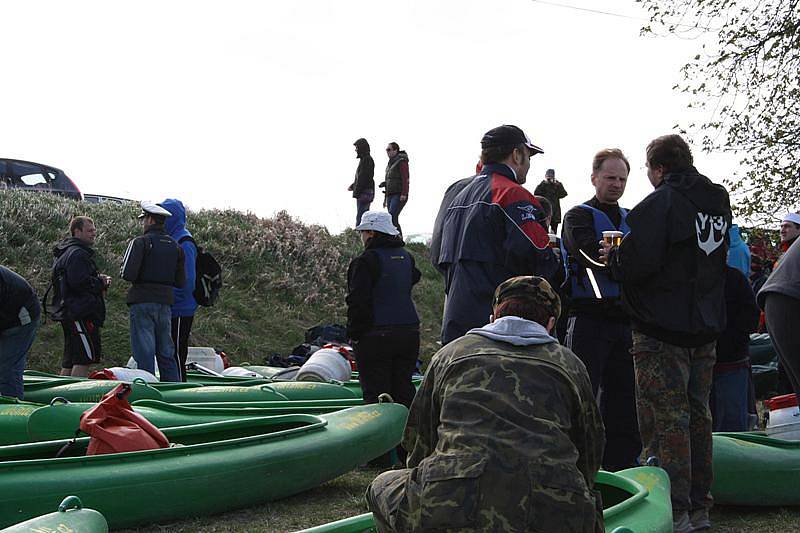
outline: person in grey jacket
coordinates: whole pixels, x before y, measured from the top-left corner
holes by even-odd
[[[124,257],[120,275],[123,279],[132,283],[126,298],[129,307],[131,347],[138,368],[155,374],[155,359],[158,363],[161,381],[182,381],[174,353],[174,346],[171,336],[171,306],[174,302],[173,288],[179,288],[185,284],[184,253],[176,241],[166,233],[164,223],[171,213],[160,205],[149,202],[141,202],[142,212],[139,216],[143,223],[144,234],[130,241]]]
[[[800,400],[800,331],[797,327],[797,318],[800,314],[800,239],[796,239],[785,254],[780,258],[775,269],[759,292],[757,298],[759,306],[765,310],[766,325],[780,360],[787,373],[793,389]]]

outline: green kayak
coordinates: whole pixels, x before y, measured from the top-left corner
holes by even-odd
[[[772,438],[760,433],[714,433],[713,438],[713,466],[714,478],[711,491],[716,504],[728,505],[769,506],[783,506],[800,505],[800,493],[797,488],[800,481],[800,441],[791,441]]]
[[[654,467],[638,467],[613,473],[602,471],[598,472],[595,485],[602,494],[604,509],[603,513],[606,531],[612,533],[621,533],[625,531],[640,533],[672,533],[672,512],[669,479],[665,471]],[[369,533],[376,532],[371,512],[305,530],[301,533]]]
[[[79,426],[81,415],[96,404],[92,403],[72,403],[61,401],[54,401],[49,405],[31,404],[0,398],[0,445],[69,438],[73,437]],[[338,403],[334,400],[323,400],[324,405],[316,405],[315,401],[298,403],[310,403],[311,405],[296,406],[294,402],[280,402],[282,406],[276,406],[271,402],[263,402],[269,407],[257,407],[233,408],[224,403],[215,404],[211,407],[180,406],[155,400],[140,400],[133,405],[133,409],[159,428],[165,428],[236,419],[251,418],[289,414],[322,414],[354,406],[348,402]]]
[[[407,415],[406,407],[397,404],[386,403],[355,407],[323,415],[288,415],[211,423],[163,429],[173,447],[162,449],[102,455],[84,456],[89,441],[88,437],[77,438],[62,457],[54,458],[69,439],[0,447],[0,528],[42,514],[55,507],[65,492],[79,496],[86,506],[96,509],[105,516],[112,529],[228,511],[292,495],[324,483],[389,450],[400,442]]]
[[[0,530],[0,533],[108,533],[108,524],[102,514],[92,509],[84,509],[81,500],[75,496],[68,496],[60,504],[57,511],[22,522]]]

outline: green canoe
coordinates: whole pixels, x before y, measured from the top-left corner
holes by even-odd
[[[232,385],[205,385],[194,383],[147,383],[137,380],[132,383],[132,391],[129,397],[129,401],[148,399],[165,401],[170,403],[225,402],[253,402],[302,400],[361,399],[361,390],[358,384],[342,384],[311,382],[277,382],[252,386]],[[73,402],[97,402],[105,394],[118,385],[120,381],[64,378],[41,381],[24,382],[24,400],[39,403],[48,403],[59,396]]]
[[[108,525],[102,514],[92,509],[84,509],[81,500],[75,496],[68,496],[60,504],[57,511],[22,522],[0,530],[0,533],[108,533]]]
[[[215,404],[211,407],[180,406],[155,400],[139,400],[132,408],[158,427],[165,428],[245,418],[255,418],[287,414],[322,414],[354,406],[349,402],[339,403],[335,400],[284,402],[264,402],[269,407],[259,407],[233,408],[224,403]],[[33,404],[0,397],[0,445],[69,438],[73,437],[79,426],[81,415],[96,403],[70,403],[56,400],[49,405]],[[279,407],[273,403],[281,403]],[[296,403],[312,405],[296,405]]]
[[[634,533],[672,533],[672,512],[669,479],[665,471],[654,467],[639,467],[612,473],[599,471],[596,478],[596,486],[602,494],[604,509],[603,513],[606,531],[616,533],[627,531]],[[301,533],[369,533],[376,532],[371,512],[358,516],[304,530]]]
[[[103,455],[84,456],[89,437],[78,438],[61,459],[54,456],[70,440],[58,440],[0,447],[0,527],[43,514],[54,507],[65,492],[79,496],[86,506],[96,509],[105,516],[111,529],[222,512],[250,506],[301,492],[338,476],[389,450],[400,442],[407,415],[406,407],[397,404],[385,403],[355,407],[323,415],[287,415],[168,428],[163,431],[174,447],[163,449]]]
[[[783,506],[800,505],[800,441],[791,441],[772,438],[760,433],[714,433],[713,438],[713,466],[714,478],[711,491],[716,503],[726,505],[768,506]]]

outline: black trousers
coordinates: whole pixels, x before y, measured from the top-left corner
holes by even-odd
[[[767,293],[765,305],[765,315],[767,328],[774,346],[778,355],[780,364],[785,371],[794,392],[800,397],[800,328],[798,328],[798,317],[800,317],[800,300],[778,293]]]
[[[574,352],[586,366],[595,396],[600,392],[598,401],[605,428],[606,443],[603,460],[603,468],[609,471],[615,471],[635,466],[642,449],[637,416],[634,367],[631,353],[632,337],[630,325],[589,316],[570,316],[564,344]]]
[[[401,329],[374,330],[364,334],[355,347],[355,356],[365,403],[377,403],[380,393],[389,393],[395,402],[410,407],[416,391],[412,383],[412,374],[416,366],[420,343],[419,329]]]
[[[183,317],[172,317],[171,324],[171,334],[175,348],[174,352],[182,383],[187,381],[186,368],[186,362],[188,353],[189,339],[193,321],[193,316],[187,316]]]

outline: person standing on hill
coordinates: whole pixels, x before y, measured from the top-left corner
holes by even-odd
[[[399,148],[399,145],[395,142],[391,142],[387,144],[386,152],[389,159],[386,170],[385,177],[385,181],[378,186],[385,187],[385,206],[392,217],[393,224],[402,236],[402,231],[399,221],[399,215],[407,202],[409,190],[409,161],[407,153]]]
[[[23,377],[27,355],[34,340],[39,323],[41,309],[35,291],[23,277],[7,267],[0,265],[0,395],[22,399],[24,394]]]
[[[365,403],[376,403],[381,393],[389,393],[395,401],[409,407],[415,393],[411,378],[416,366],[420,343],[419,318],[411,296],[411,289],[421,278],[421,272],[416,268],[414,258],[404,247],[404,243],[386,211],[367,211],[362,218],[362,223],[356,228],[364,245],[364,252],[350,262],[347,278],[347,335],[353,342]]]
[[[566,197],[567,193],[562,183],[555,179],[555,169],[548,169],[545,175],[545,179],[535,188],[534,195],[543,196],[549,200],[553,210],[551,224],[552,233],[558,234],[557,229],[561,221],[561,211],[560,200]]]
[[[682,533],[709,528],[710,491],[712,479],[712,422],[709,404],[716,341],[726,325],[725,282],[728,232],[732,219],[729,197],[725,188],[712,182],[694,167],[690,147],[679,135],[661,136],[650,142],[646,150],[647,176],[655,190],[630,211],[626,219],[630,232],[618,247],[603,243],[601,257],[609,266],[613,278],[621,282],[623,301],[632,323],[638,421],[646,458],[655,455],[670,477],[674,532]]]
[[[360,224],[363,213],[368,210],[374,198],[374,161],[370,154],[370,146],[366,139],[360,137],[354,143],[357,158],[360,160],[355,175],[355,179],[348,189],[356,200],[357,204],[356,226]]]
[[[124,256],[121,268],[121,278],[132,283],[126,298],[129,308],[131,345],[134,358],[138,368],[154,374],[157,358],[161,381],[180,381],[181,377],[176,360],[171,333],[171,306],[174,302],[173,288],[182,288],[185,284],[184,254],[180,245],[165,232],[165,219],[173,215],[160,205],[149,202],[141,202],[142,213],[138,216],[142,221],[144,234],[130,241]]]
[[[173,288],[174,302],[171,307],[171,336],[174,344],[176,361],[182,382],[187,381],[186,370],[186,362],[188,354],[189,339],[192,327],[194,315],[199,305],[193,296],[196,280],[196,270],[197,248],[191,233],[186,228],[186,212],[183,203],[177,199],[167,199],[159,204],[173,215],[165,220],[165,230],[180,246],[184,254],[185,282],[183,286]]]
[[[534,196],[523,187],[533,155],[544,152],[531,142],[521,129],[512,125],[504,125],[486,132],[481,141],[483,166],[480,173],[471,179],[461,181],[457,187],[449,189],[447,194],[455,193],[448,205],[443,201],[444,217],[438,217],[432,241],[438,244],[439,251],[431,250],[439,271],[444,273],[446,298],[442,327],[442,343],[446,344],[463,335],[470,329],[483,325],[491,313],[493,292],[502,281],[516,275],[535,274],[550,279],[558,273],[559,263],[550,245],[547,230],[544,226],[546,214]]]
[[[72,219],[69,226],[70,236],[56,245],[52,251],[55,258],[52,270],[54,311],[53,318],[61,323],[64,339],[64,350],[60,373],[65,376],[86,377],[89,373],[89,365],[100,363],[102,355],[101,330],[104,323],[106,312],[104,297],[111,282],[111,277],[99,273],[94,260],[95,253],[93,248],[97,234],[97,230],[92,219],[85,216],[77,216]]]
[[[630,320],[622,304],[620,283],[611,278],[607,267],[599,258],[598,243],[603,240],[603,231],[619,231],[623,236],[630,231],[626,221],[627,211],[618,204],[625,190],[630,169],[629,162],[620,149],[606,149],[598,152],[592,162],[591,182],[595,189],[595,197],[570,209],[565,215],[562,236],[569,280],[565,288],[570,298],[570,308],[564,343],[583,361],[590,375],[594,394],[602,390],[599,401],[606,432],[606,444],[603,468],[611,472],[635,466],[641,451],[641,445],[636,412],[634,366],[630,350],[632,343]]]

